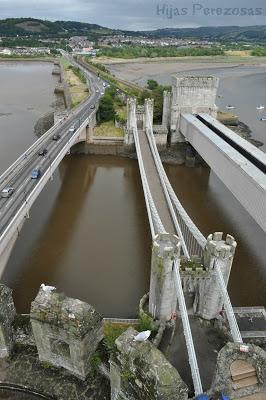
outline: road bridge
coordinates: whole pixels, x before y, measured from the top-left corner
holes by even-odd
[[[194,114],[181,114],[179,130],[185,138],[201,156],[215,173],[262,229],[266,233],[266,163],[266,154],[261,151],[218,122],[216,119],[206,114],[192,115]]]
[[[65,117],[56,122],[55,125],[42,136],[28,149],[0,176],[0,190],[11,186],[15,189],[13,195],[8,198],[2,198],[0,202],[0,275],[1,276],[17,238],[22,228],[25,219],[29,217],[31,207],[42,190],[49,180],[52,179],[53,173],[66,154],[68,154],[72,146],[78,142],[87,140],[90,133],[90,129],[95,125],[96,119],[96,106],[101,96],[103,84],[101,80],[94,74],[81,67],[87,79],[87,82],[90,88],[90,95],[88,99],[72,111]],[[41,170],[41,175],[39,179],[32,179],[31,174],[34,169]],[[67,53],[63,53],[73,65],[78,65]],[[44,149],[48,150],[46,155],[42,156],[38,153]],[[57,136],[57,140],[52,139]]]
[[[187,214],[185,209],[179,201],[167,177],[160,159],[153,130],[153,101],[146,98],[143,113],[137,111],[135,99],[128,99],[128,109],[127,138],[131,136],[134,140],[153,241],[149,302],[149,312],[155,318],[165,321],[171,320],[176,313],[178,303],[183,327],[190,367],[196,396],[203,392],[199,368],[188,316],[186,301],[186,292],[192,288],[195,293],[193,308],[196,315],[208,320],[216,318],[225,310],[232,340],[240,349],[243,343],[227,290],[227,287],[237,242],[229,234],[224,238],[221,232],[214,233],[205,238]],[[87,130],[95,116],[94,106],[100,96],[97,89],[101,84],[98,78],[81,67],[90,82],[92,95],[64,120],[59,121],[12,165],[0,178],[0,188],[13,185],[16,189],[12,198],[2,199],[0,206],[0,274],[3,269],[25,219],[29,217],[30,208],[62,159],[74,144],[82,140],[86,140]],[[254,165],[254,156],[263,165],[263,159],[250,148],[244,148],[246,160],[241,152],[214,132],[220,129],[215,120],[205,115],[208,108],[211,114],[215,112],[215,106],[208,107],[213,100],[213,90],[212,81],[209,76],[204,82],[204,105],[201,109],[198,118],[190,113],[197,111],[197,106],[189,108],[194,97],[199,103],[201,97],[196,95],[201,83],[199,77],[188,105],[183,90],[179,91],[184,103],[182,107],[177,108],[179,134],[186,138],[199,152],[213,155],[208,160],[214,169],[216,161],[223,171],[224,165],[220,162],[234,162],[222,177],[226,180],[228,175],[233,175],[236,183],[237,174],[257,180],[258,186],[265,190],[261,167]],[[29,175],[34,168],[42,169],[42,174],[39,180],[32,180]],[[45,147],[48,151],[47,155],[40,158],[38,152]],[[263,205],[259,209],[259,199],[260,193],[258,188],[258,201],[256,205],[263,216]],[[256,173],[250,174],[251,165],[256,169]],[[60,135],[60,140],[52,140],[54,135]],[[245,181],[241,180],[244,192]],[[253,158],[248,160],[247,155]]]

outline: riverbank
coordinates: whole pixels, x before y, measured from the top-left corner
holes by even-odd
[[[152,58],[142,57],[132,59],[130,58],[126,59],[122,58],[106,57],[98,57],[92,60],[96,64],[98,63],[106,65],[125,64],[133,63],[131,64],[142,63],[166,63],[170,62],[183,63],[189,63],[193,64],[202,63],[209,65],[220,63],[227,65],[228,64],[233,64],[240,65],[238,64],[251,65],[255,65],[262,64],[266,65],[266,57],[257,57],[246,55],[247,56],[237,55],[225,55],[221,56],[220,55],[216,56],[196,56],[174,57],[156,57]]]
[[[228,128],[232,130],[236,133],[241,137],[245,139],[252,144],[258,148],[263,146],[265,144],[261,141],[257,140],[253,137],[252,132],[248,125],[240,121],[239,122],[237,126],[233,125],[234,126],[228,125],[227,126]]]
[[[53,57],[31,57],[33,56],[25,57],[26,56],[20,57],[1,56],[0,57],[0,62],[14,61],[19,62],[52,62],[52,63],[57,59]]]
[[[71,108],[74,108],[87,99],[89,95],[89,90],[87,84],[86,79],[82,72],[75,67],[73,67],[64,57],[60,57],[60,65],[64,81],[67,86],[65,90],[69,91],[69,93],[71,100]]]

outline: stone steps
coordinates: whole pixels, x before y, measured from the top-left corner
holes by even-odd
[[[242,360],[237,360],[232,364],[231,369],[231,374],[233,382],[233,386],[236,390],[239,389],[255,385],[258,383],[256,372],[255,368],[253,366]]]
[[[251,377],[245,378],[234,382],[233,384],[233,388],[236,390],[256,385],[258,382],[257,377],[255,376]]]

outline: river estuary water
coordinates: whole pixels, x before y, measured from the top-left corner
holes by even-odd
[[[54,176],[38,198],[31,211],[31,217],[25,224],[2,277],[2,282],[13,288],[16,306],[19,312],[28,312],[30,303],[35,296],[41,283],[53,285],[70,296],[79,298],[92,304],[107,317],[136,317],[139,298],[148,290],[151,249],[151,239],[137,161],[109,156],[88,156],[74,155],[65,157]],[[205,235],[217,230],[227,232],[235,236],[238,242],[238,246],[229,286],[230,295],[235,306],[265,305],[266,270],[265,253],[265,235],[212,172],[202,167],[192,169],[167,165],[166,170],[176,192],[190,215]],[[34,141],[33,126],[40,115],[48,111],[55,99],[53,95],[54,79],[51,74],[52,64],[36,63],[12,64],[0,63],[0,171],[4,170],[14,159]]]

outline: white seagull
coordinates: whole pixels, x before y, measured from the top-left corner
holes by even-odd
[[[133,340],[135,341],[142,342],[146,341],[150,336],[151,335],[151,331],[149,330],[145,331],[143,331],[136,335]]]

